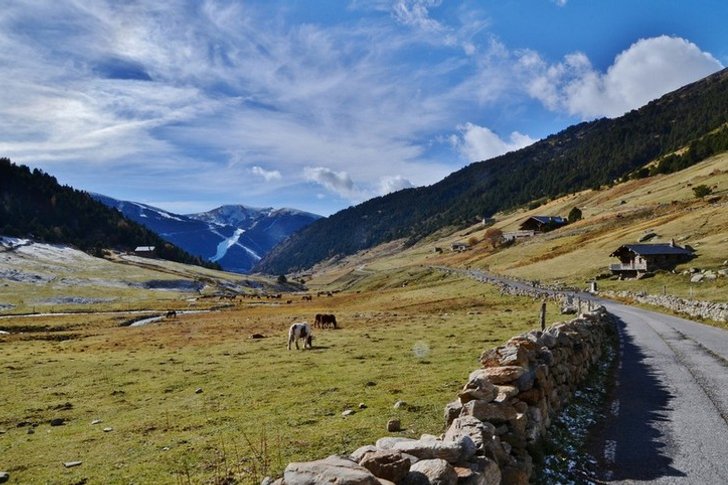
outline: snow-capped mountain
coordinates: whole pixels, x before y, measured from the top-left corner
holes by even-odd
[[[183,215],[176,214],[144,204],[134,202],[117,200],[100,194],[92,194],[94,198],[108,206],[117,209],[130,219],[139,223],[157,233],[166,240],[193,254],[218,263],[226,270],[243,273],[249,272],[258,261],[277,244],[295,232],[322,217],[314,214],[293,209],[254,208],[241,205],[226,205],[203,213]]]

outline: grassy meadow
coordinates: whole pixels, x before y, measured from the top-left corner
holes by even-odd
[[[256,483],[266,474],[280,473],[287,462],[349,452],[386,434],[387,419],[400,417],[404,430],[393,435],[410,436],[443,431],[443,409],[477,365],[480,352],[536,325],[539,303],[526,298],[501,297],[491,286],[417,266],[386,270],[361,269],[347,284],[348,291],[303,301],[300,294],[284,294],[282,300],[236,299],[233,307],[206,313],[186,314],[142,327],[120,327],[125,315],[84,314],[0,320],[0,327],[18,330],[0,337],[2,380],[0,408],[0,469],[10,472],[12,483],[222,483],[233,477],[240,483]],[[286,328],[294,321],[312,320],[315,313],[335,313],[342,328],[315,330],[314,350],[286,351]],[[65,469],[63,462],[82,461],[80,466]],[[549,307],[549,321],[557,320],[556,308]],[[63,426],[50,426],[51,419],[63,418]],[[398,399],[408,403],[397,410],[392,407]],[[356,411],[352,416],[341,416],[347,408]],[[250,339],[257,332],[267,338]]]

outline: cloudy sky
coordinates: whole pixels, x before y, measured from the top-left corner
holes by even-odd
[[[139,201],[181,213],[204,211],[226,203],[298,208],[326,215],[374,196],[407,187],[430,184],[469,163],[520,148],[579,121],[616,116],[728,65],[728,3],[723,0],[462,0],[107,0],[3,0],[0,14],[0,156],[50,172],[64,184],[126,200]]]

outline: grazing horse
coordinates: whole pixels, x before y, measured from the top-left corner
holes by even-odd
[[[337,328],[337,323],[335,315],[331,314],[316,314],[314,324],[315,327],[324,328],[330,326],[335,329]]]
[[[288,338],[288,343],[287,348],[291,351],[291,344],[295,342],[296,349],[300,349],[298,342],[301,338],[304,342],[304,349],[308,348],[312,348],[312,341],[313,337],[309,325],[305,322],[300,322],[298,323],[293,323],[289,329]]]

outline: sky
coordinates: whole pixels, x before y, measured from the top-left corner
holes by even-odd
[[[728,2],[721,0],[237,0],[0,0],[0,156],[51,173],[63,184],[117,198],[150,204],[177,213],[203,212],[227,203],[260,207],[290,207],[326,215],[368,199],[408,187],[430,185],[470,163],[515,150],[581,121],[617,116],[728,65]]]

